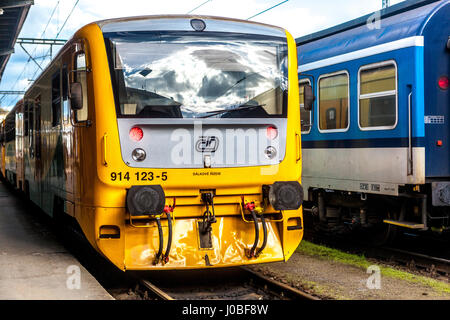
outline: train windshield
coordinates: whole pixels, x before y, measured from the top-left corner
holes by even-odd
[[[287,40],[276,37],[224,33],[192,32],[163,33],[137,32],[122,32],[105,35],[116,100],[118,117],[149,118],[285,118],[287,113]]]

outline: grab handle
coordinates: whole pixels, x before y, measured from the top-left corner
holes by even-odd
[[[300,161],[301,157],[301,141],[300,136],[297,132],[296,135],[296,162]]]
[[[411,91],[408,96],[408,165],[407,170],[408,175],[413,175],[413,157],[412,136],[412,94],[413,94],[412,90],[412,86],[408,85]]]
[[[104,166],[108,166],[107,159],[107,133],[105,133],[103,137],[103,164]]]

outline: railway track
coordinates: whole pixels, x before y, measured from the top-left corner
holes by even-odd
[[[450,252],[448,248],[448,243],[444,240],[430,239],[422,235],[413,237],[409,237],[402,233],[399,234],[396,240],[392,244],[384,246],[374,246],[362,240],[355,240],[354,236],[347,234],[340,235],[315,232],[311,221],[305,217],[305,231],[304,239],[317,244],[323,245],[343,251],[359,255],[362,254],[367,258],[371,258],[385,262],[392,262],[410,269],[428,273],[431,276],[450,277]]]
[[[267,277],[245,267],[239,268],[231,268],[219,270],[214,270],[210,273],[189,272],[181,276],[177,275],[171,279],[170,273],[162,277],[151,279],[147,278],[139,280],[139,293],[146,298],[152,298],[160,300],[320,300],[318,298]]]
[[[450,276],[450,260],[442,258],[436,257],[431,256],[416,252],[409,251],[396,248],[387,247],[383,247],[376,250],[378,255],[386,258],[389,260],[398,262],[412,268],[417,268],[425,270],[431,273],[437,273],[446,276]]]
[[[418,252],[411,249],[391,247],[386,246],[382,247],[371,246],[366,244],[339,237],[334,237],[332,242],[328,237],[317,237],[316,234],[314,238],[307,238],[307,240],[320,245],[324,245],[335,249],[354,254],[361,255],[361,254],[368,258],[374,259],[389,263],[394,263],[401,266],[408,267],[409,269],[427,273],[430,277],[439,276],[449,278],[450,276],[450,260],[443,257],[438,257],[425,254],[422,252]]]

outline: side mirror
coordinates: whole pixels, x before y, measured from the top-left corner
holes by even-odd
[[[310,111],[313,109],[313,105],[315,100],[315,97],[313,93],[312,86],[308,84],[304,85],[304,108],[306,111]]]
[[[74,110],[79,110],[83,109],[83,96],[82,87],[81,83],[77,82],[73,82],[75,83],[71,83],[70,90],[70,99],[71,109]]]

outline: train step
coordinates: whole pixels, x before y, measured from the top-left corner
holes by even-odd
[[[400,221],[392,220],[385,220],[382,222],[389,224],[411,229],[423,229],[426,227],[424,226],[426,225],[413,222]]]

